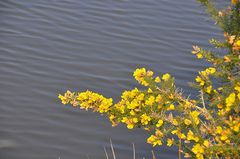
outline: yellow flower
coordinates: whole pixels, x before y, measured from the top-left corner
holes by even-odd
[[[166,109],[169,110],[174,110],[175,108],[176,107],[172,104]]]
[[[154,146],[158,145],[162,145],[162,141],[155,136],[156,135],[152,135],[147,139],[147,143],[152,144]]]
[[[137,114],[133,111],[135,110],[131,110],[130,112],[131,113],[129,114],[133,116]]]
[[[238,125],[234,125],[231,129],[235,131],[235,132],[239,132],[240,127],[240,123],[236,124]]]
[[[199,138],[193,134],[193,133],[190,129],[187,135],[187,140],[190,140],[188,141],[192,140],[196,142],[200,141],[199,140]]]
[[[187,101],[185,101],[184,106],[183,104],[184,109],[189,109],[191,106],[191,102]]]
[[[192,123],[191,120],[187,119],[184,119],[185,126],[186,125],[188,126]]]
[[[199,57],[199,59],[203,58],[203,57],[202,53],[198,53],[196,55],[198,59]]]
[[[156,125],[156,127],[161,127],[163,124],[163,120],[160,119]]]
[[[153,72],[153,71],[148,70],[146,74],[148,78],[149,77],[152,77],[154,73]]]
[[[148,86],[149,84],[145,79],[146,77],[151,78],[152,78],[153,74],[153,72],[149,70],[147,72],[145,68],[139,68],[137,69],[136,69],[134,73],[133,74],[133,75],[137,81],[141,84],[145,86]]]
[[[200,83],[202,80],[198,75],[195,80],[195,81]]]
[[[236,43],[237,46],[240,46],[240,41],[239,39]],[[236,0],[234,1],[239,1],[237,0]]]
[[[178,137],[178,138],[182,139],[186,139],[186,138],[185,134],[181,133],[180,131],[176,129],[177,130],[173,130],[171,133],[174,135],[175,133]]]
[[[239,93],[240,91],[240,86],[235,86],[234,89],[238,91]]]
[[[205,147],[209,147],[209,141],[208,140],[204,140],[203,144]]]
[[[200,86],[202,86],[206,83],[205,82],[201,77],[197,76],[195,80],[196,80],[196,82],[200,83]]]
[[[238,0],[231,0],[232,4],[235,5],[238,3]]]
[[[172,122],[173,124],[173,125],[177,126],[179,124],[177,120],[175,119],[174,118]]]
[[[109,117],[109,120],[112,121],[115,117],[115,116],[111,114]]]
[[[144,99],[144,95],[145,97],[144,93],[141,93],[136,97],[137,101],[143,101]]]
[[[155,132],[155,134],[157,137],[161,137],[161,139],[164,135],[161,131],[157,129]]]
[[[232,93],[226,98],[225,103],[226,101],[226,106],[229,107],[230,107],[234,104],[235,100],[235,95],[236,97],[235,93]]]
[[[170,133],[175,134],[176,134],[180,131],[178,130],[174,130]]]
[[[221,126],[217,126],[216,131],[214,131],[218,134],[221,134],[223,130]]]
[[[148,93],[152,93],[153,92],[151,88],[148,88]]]
[[[229,137],[225,134],[221,135],[220,139],[223,141],[227,140],[228,138]]]
[[[164,81],[168,81],[170,79],[171,75],[167,73],[163,75],[162,78]]]
[[[234,132],[239,132],[240,128],[240,117],[235,119],[233,119],[232,115],[231,117],[230,115],[229,120],[225,121],[229,126],[231,130],[236,131]]]
[[[157,83],[160,83],[161,81],[160,77],[158,75],[155,79],[156,84]]]
[[[212,90],[212,86],[211,85],[206,88],[206,92],[210,94]]]
[[[198,125],[200,122],[199,118],[197,117],[201,114],[197,111],[192,111],[191,113],[190,111],[190,116],[191,116],[195,124]]]
[[[158,95],[155,100],[156,102],[160,102],[162,100],[162,96],[160,95]]]
[[[58,98],[61,100],[62,104],[67,104],[67,98],[64,96],[60,94],[59,93]]]
[[[130,123],[128,124],[127,125],[128,130],[129,129],[133,129],[134,128],[134,124]]]
[[[208,68],[204,71],[208,74],[213,74],[217,71],[216,70],[214,67],[210,67]]]
[[[147,131],[150,131],[151,130],[150,127],[144,127],[143,129]]]
[[[138,121],[138,117],[137,119],[136,117],[132,119],[134,123],[137,123]]]
[[[133,74],[133,75],[137,80],[141,78],[145,75],[146,71],[146,70],[147,69],[143,68],[138,69],[140,68],[136,69],[134,73]]]
[[[154,96],[150,96],[145,102],[145,104],[150,106],[154,104],[155,100],[155,97]]]
[[[185,134],[181,133],[180,133],[178,134],[177,134],[180,139],[186,139],[186,138]]]
[[[129,129],[133,129],[135,125],[138,121],[138,120],[135,116],[135,118],[128,119],[130,118],[124,117],[123,117],[122,121],[121,119],[122,122],[127,124],[127,128]]]
[[[168,138],[167,141],[167,146],[170,147],[171,147],[174,141],[173,137],[172,139]]]
[[[146,125],[150,122],[148,121],[151,121],[151,117],[149,116],[145,113],[142,115],[141,116],[141,121],[142,125]]]

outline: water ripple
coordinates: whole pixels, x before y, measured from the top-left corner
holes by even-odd
[[[141,130],[130,132],[122,125],[113,129],[106,118],[74,108],[62,106],[57,98],[58,94],[68,89],[76,91],[83,91],[87,89],[99,92],[107,96],[117,99],[123,89],[130,89],[138,85],[132,76],[132,71],[138,67],[146,67],[153,70],[158,74],[169,72],[176,77],[178,86],[187,90],[185,94],[195,94],[188,86],[187,82],[192,80],[196,75],[196,71],[203,69],[204,61],[196,61],[191,53],[192,44],[197,44],[208,47],[207,40],[214,36],[221,38],[221,32],[208,17],[200,5],[190,0],[181,1],[175,0],[170,1],[164,0],[160,1],[154,0],[107,0],[103,1],[95,0],[90,1],[84,0],[43,0],[39,1],[17,0],[0,0],[0,7],[0,75],[0,97],[1,103],[0,112],[0,141],[10,141],[15,145],[2,148],[0,158],[7,158],[11,159],[20,158],[84,158],[88,155],[92,158],[104,158],[103,146],[109,147],[109,138],[113,139],[115,147],[118,153],[118,158],[128,158],[132,152],[130,143],[134,142],[137,148],[137,156],[149,158],[151,154],[151,147],[145,143],[147,134]],[[161,158],[177,158],[176,150],[164,147],[157,156]]]

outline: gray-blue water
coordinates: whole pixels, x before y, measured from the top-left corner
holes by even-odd
[[[221,38],[221,31],[204,11],[203,7],[194,0],[0,0],[0,142],[7,145],[0,147],[0,159],[105,159],[104,146],[110,153],[109,139],[112,139],[118,159],[132,159],[132,152],[131,143],[135,143],[137,158],[142,159],[143,157],[150,158],[152,147],[146,143],[147,133],[141,129],[130,131],[123,124],[113,129],[106,118],[93,113],[87,112],[62,105],[57,98],[58,93],[62,93],[68,89],[75,91],[83,91],[87,89],[99,92],[108,97],[118,98],[123,90],[135,87],[137,83],[132,76],[132,72],[138,67],[146,67],[154,71],[158,74],[168,72],[175,76],[177,85],[185,90],[186,94],[194,94],[194,91],[190,90],[187,82],[193,81],[198,71],[204,68],[206,63],[196,59],[191,53],[192,44],[197,44],[208,48],[208,39],[215,37]],[[155,153],[158,158],[177,158],[177,150],[164,146]]]

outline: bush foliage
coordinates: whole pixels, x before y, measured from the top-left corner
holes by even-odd
[[[199,91],[199,96],[193,99],[187,97],[176,87],[174,77],[167,73],[160,76],[154,76],[153,72],[144,68],[140,68],[136,69],[133,75],[140,85],[146,86],[146,89],[142,90],[136,88],[132,90],[124,91],[121,96],[121,100],[114,104],[112,98],[107,98],[99,94],[90,91],[80,92],[72,92],[68,91],[64,94],[59,96],[63,104],[70,104],[75,107],[79,107],[86,110],[91,109],[95,112],[107,115],[113,126],[123,123],[126,124],[128,129],[138,128],[142,128],[149,133],[148,143],[158,147],[164,143],[168,146],[178,146],[180,153],[187,157],[202,159],[205,158],[240,158],[240,135],[239,131],[240,127],[240,57],[240,2],[237,0],[232,0],[230,5],[224,10],[217,10],[213,3],[209,0],[198,0],[201,4],[205,6],[210,14],[219,26],[222,28],[225,41],[220,41],[216,39],[211,39],[210,44],[224,52],[224,56],[210,50],[206,50],[198,46],[193,46],[193,53],[197,58],[207,60],[211,66],[200,72],[192,85]]]

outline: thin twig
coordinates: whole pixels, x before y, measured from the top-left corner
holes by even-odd
[[[135,146],[133,142],[132,146],[133,144],[133,159],[136,159],[136,155]]]
[[[206,107],[203,95],[203,91],[201,89],[200,93],[201,93],[202,104],[204,109],[206,109]]]
[[[154,151],[152,151],[152,153],[153,159],[156,159],[156,157],[154,153]]]
[[[106,157],[106,159],[109,159],[108,154],[105,147],[104,146],[104,150]]]
[[[110,138],[110,144],[113,156],[114,159],[116,159],[116,158],[113,146],[112,141]]]

